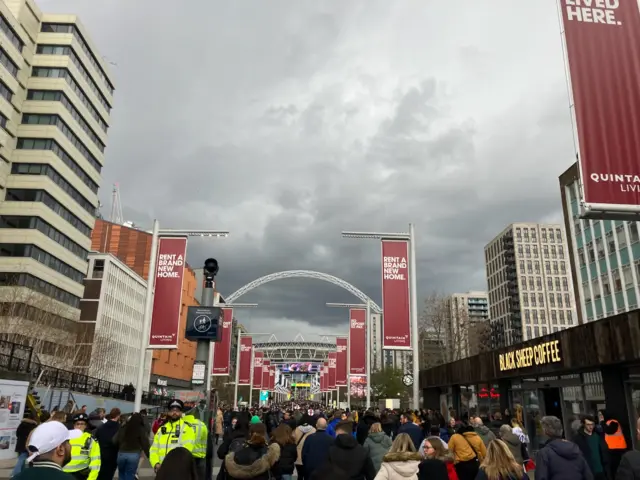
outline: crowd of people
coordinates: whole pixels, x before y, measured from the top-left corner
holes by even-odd
[[[301,480],[402,480],[528,480],[640,480],[640,452],[615,447],[625,445],[619,424],[602,413],[598,420],[586,415],[566,436],[560,419],[551,416],[543,417],[538,424],[546,440],[532,458],[530,437],[519,419],[495,412],[490,418],[467,416],[461,421],[452,411],[446,420],[438,410],[407,411],[370,409],[350,410],[334,409],[311,403],[291,403],[237,410],[223,407],[217,410],[208,426],[179,400],[171,400],[166,411],[151,424],[141,411],[125,418],[116,407],[108,413],[99,408],[91,417],[83,408],[73,412],[57,411],[39,417],[29,413],[18,428],[16,451],[19,455],[12,477],[18,480],[56,479],[111,480],[117,472],[119,480],[135,480],[143,456],[148,459],[158,480],[204,480],[206,476],[206,456],[213,456],[214,445],[221,465],[216,480],[291,480],[294,474]]]

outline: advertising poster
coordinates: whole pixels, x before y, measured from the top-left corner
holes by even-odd
[[[158,239],[158,249],[152,317],[152,321],[150,329],[149,348],[154,349],[177,349],[178,336],[180,323],[180,314],[182,306],[182,288],[186,255],[187,243],[187,237],[167,237]]]
[[[595,1],[559,0],[562,17],[577,139],[585,203],[594,206],[595,210],[618,211],[630,207],[637,212],[640,208],[640,130],[639,125],[640,103],[640,7],[637,0],[599,0]]]
[[[240,338],[240,363],[238,373],[238,385],[250,385],[251,381],[251,368],[252,352],[253,346],[251,337],[245,336]]]
[[[276,366],[272,364],[269,368],[269,386],[270,384],[269,390],[271,391],[275,391],[275,380]]]
[[[336,386],[347,386],[347,349],[348,339],[345,337],[338,337],[336,340],[337,349],[336,362]]]
[[[365,324],[366,310],[360,309],[350,309],[349,347],[348,351],[349,359],[350,375],[366,375],[366,335]]]
[[[0,460],[9,460],[18,457],[15,452],[16,440],[16,430],[22,419],[25,411],[25,407],[29,384],[28,382],[16,381],[0,379]]]
[[[330,352],[328,355],[328,386],[329,390],[336,390],[336,358],[337,352]]]
[[[255,389],[261,389],[262,387],[263,356],[263,352],[254,351],[253,377],[253,383],[252,387]]]
[[[390,349],[407,350],[411,349],[411,327],[409,294],[410,290],[408,261],[409,245],[407,241],[389,240],[382,240],[382,288],[383,308],[382,345],[383,349]]]
[[[269,377],[270,371],[270,360],[263,359],[262,377],[261,384],[261,388],[264,390],[270,390],[270,375]]]
[[[216,343],[213,353],[212,374],[214,376],[222,376],[230,374],[230,366],[231,348],[233,324],[233,309],[223,308],[221,319],[220,318],[221,341]]]

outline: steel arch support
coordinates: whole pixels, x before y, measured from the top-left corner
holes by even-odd
[[[342,288],[349,292],[358,298],[364,303],[371,302],[371,309],[376,313],[382,313],[381,308],[360,290],[351,284],[335,276],[315,271],[303,270],[290,270],[270,274],[259,278],[247,284],[228,296],[223,296],[225,302],[231,304],[243,295],[252,290],[262,285],[278,280],[290,278],[305,278],[321,280],[333,284]]]

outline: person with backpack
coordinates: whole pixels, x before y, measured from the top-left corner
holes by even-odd
[[[305,475],[304,466],[302,460],[302,452],[305,442],[308,437],[316,432],[316,430],[312,425],[312,419],[307,413],[303,413],[299,426],[294,430],[294,437],[297,449],[297,458],[295,464],[298,477],[299,480],[304,480],[308,477]]]
[[[235,453],[239,451],[243,448],[245,443],[249,438],[249,430],[250,420],[248,412],[240,412],[233,427],[233,430],[231,430],[218,448],[217,452],[218,458],[222,460],[219,472],[217,476],[217,480],[227,480],[227,473],[225,463],[225,457],[231,452]]]
[[[239,451],[235,452],[231,451],[225,458],[225,463],[228,480],[269,480],[277,477],[272,470],[280,458],[281,450],[280,446],[276,441],[268,445],[266,425],[259,423],[250,425],[250,437]]]

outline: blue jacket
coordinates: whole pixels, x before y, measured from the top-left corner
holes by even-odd
[[[411,438],[413,442],[416,449],[417,450],[420,446],[424,437],[423,430],[417,425],[413,423],[407,423],[400,426],[398,430],[398,435],[404,433],[408,434]]]
[[[329,435],[327,431],[319,430],[314,433],[309,435],[304,442],[301,454],[301,458],[305,471],[305,477],[310,476],[317,469],[323,466],[328,459],[330,447],[334,444],[334,438]]]
[[[331,437],[336,438],[336,434],[335,429],[336,425],[341,421],[340,418],[334,418],[328,425],[326,431]]]

